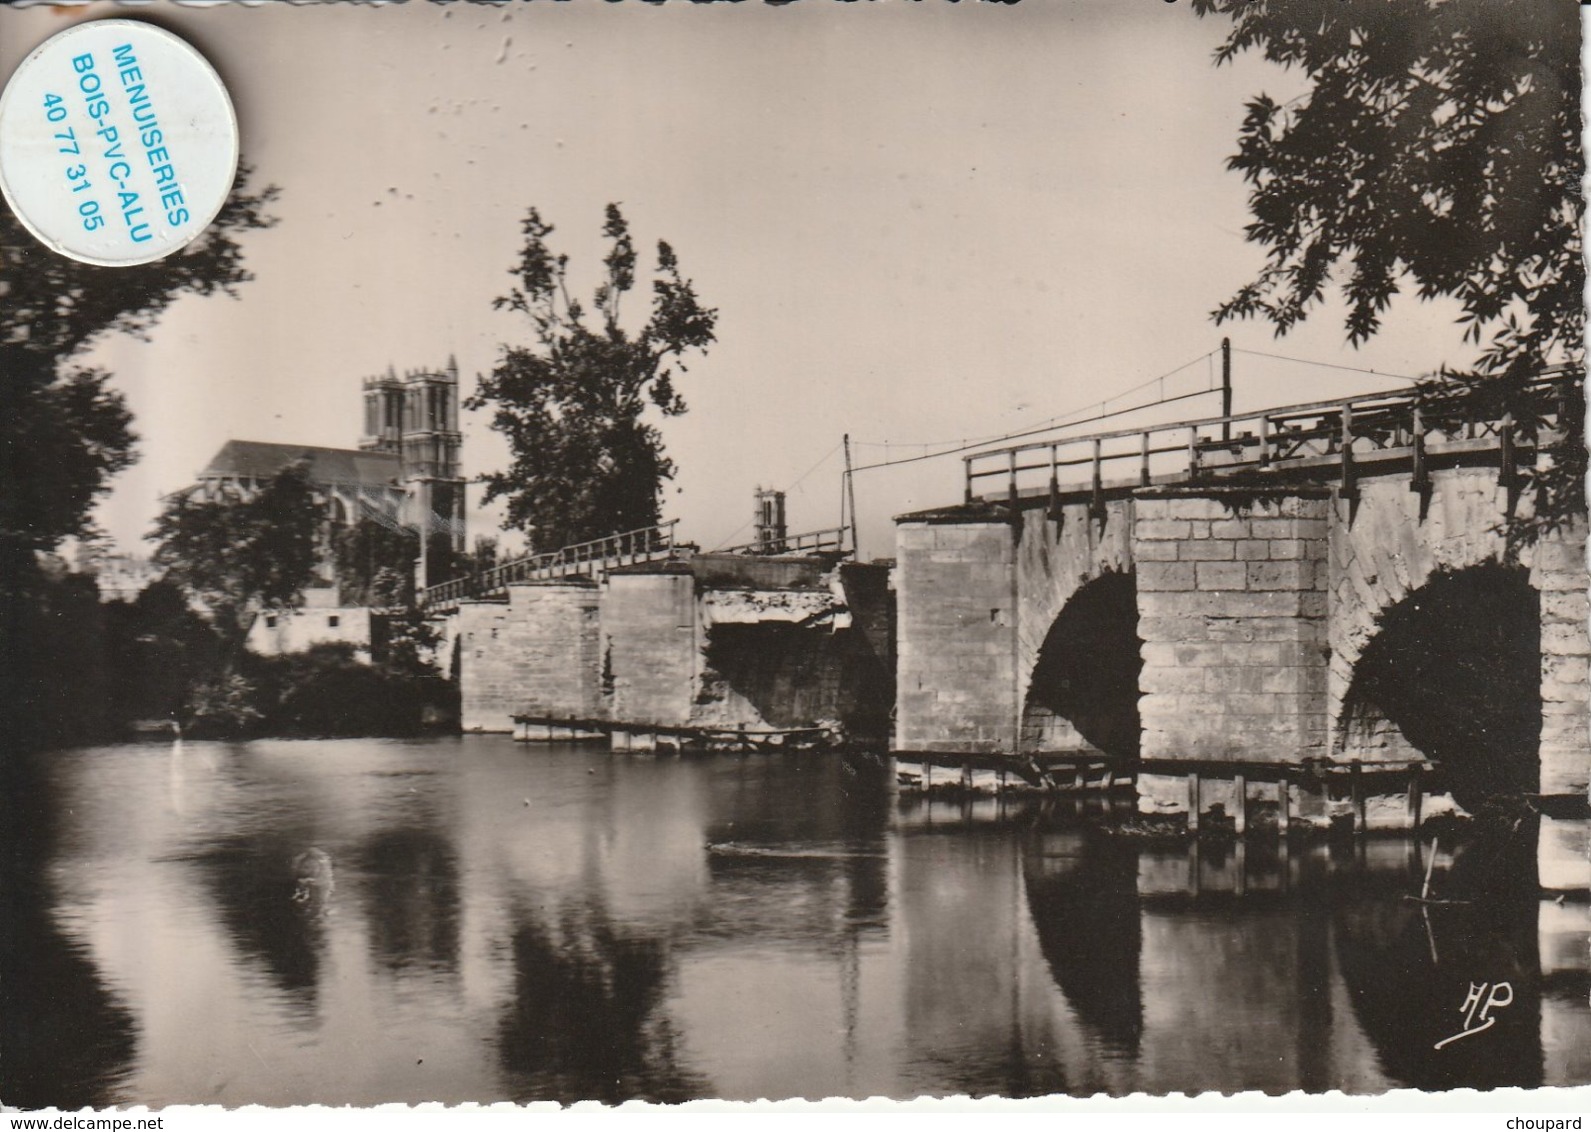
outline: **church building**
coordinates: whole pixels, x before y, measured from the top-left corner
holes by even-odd
[[[417,590],[449,580],[466,545],[465,484],[460,467],[459,387],[457,362],[451,358],[444,369],[395,371],[363,380],[364,428],[357,449],[229,439],[199,474],[193,490],[204,498],[251,496],[283,468],[302,461],[327,515],[327,553],[320,569],[325,586],[306,592],[305,608],[296,614],[258,619],[249,644],[261,652],[289,651],[326,640],[349,640],[368,645],[368,617],[340,608],[329,551],[331,535],[369,519],[390,530],[423,531],[415,578]]]

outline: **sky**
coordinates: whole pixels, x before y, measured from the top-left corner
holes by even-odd
[[[119,479],[97,516],[122,549],[141,552],[161,494],[185,485],[228,438],[354,447],[362,424],[360,379],[388,368],[435,367],[456,355],[467,394],[504,345],[529,343],[528,325],[491,304],[507,288],[526,209],[539,207],[583,292],[594,283],[604,205],[620,201],[643,250],[668,239],[704,302],[719,311],[718,342],[678,383],[691,411],[661,425],[679,475],[666,489],[663,512],[706,549],[748,539],[754,487],[785,488],[793,531],[838,524],[845,434],[858,466],[1035,426],[1201,358],[1169,380],[1170,392],[1206,387],[1221,336],[1232,337],[1238,411],[1398,387],[1399,378],[1471,361],[1450,304],[1400,296],[1381,334],[1357,351],[1348,346],[1335,299],[1281,341],[1265,323],[1214,324],[1209,313],[1260,268],[1264,252],[1244,239],[1246,187],[1225,165],[1250,96],[1296,97],[1301,79],[1252,57],[1217,69],[1211,56],[1226,28],[1178,3],[1117,0],[719,4],[520,1],[503,5],[143,6],[131,10],[194,42],[228,83],[256,184],[280,187],[276,227],[243,238],[252,280],[237,298],[182,298],[145,340],[104,339],[91,359],[112,370],[136,417],[141,460]],[[893,555],[893,515],[959,500],[961,461],[954,456],[856,474],[862,557]],[[47,36],[79,20],[129,14],[129,8],[0,8],[0,77]],[[471,477],[506,466],[507,451],[481,413],[465,414],[464,469]],[[471,489],[471,535],[497,529]],[[1379,372],[1371,374],[1257,357],[1248,350]],[[1217,413],[1213,397],[1179,405],[1182,415]]]

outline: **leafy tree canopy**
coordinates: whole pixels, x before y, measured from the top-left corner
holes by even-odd
[[[288,610],[300,604],[302,590],[313,580],[318,558],[317,540],[323,516],[304,466],[300,464],[281,469],[260,491],[249,497],[198,498],[188,493],[171,498],[158,518],[152,537],[159,541],[154,559],[166,569],[166,577],[208,606],[231,657],[238,656],[256,610]]]
[[[1285,105],[1262,94],[1250,101],[1231,166],[1251,185],[1248,238],[1268,249],[1260,275],[1216,310],[1217,319],[1260,315],[1284,333],[1318,305],[1336,272],[1348,300],[1347,337],[1357,344],[1375,333],[1394,295],[1407,283],[1423,298],[1457,298],[1467,339],[1483,346],[1480,371],[1493,376],[1583,359],[1582,175],[1578,7],[1559,0],[1192,0],[1195,13],[1230,17],[1233,30],[1216,54],[1221,64],[1250,49],[1307,76],[1311,88]]]
[[[1229,16],[1233,30],[1216,54],[1221,64],[1250,49],[1309,78],[1309,91],[1283,105],[1262,94],[1249,102],[1231,167],[1250,183],[1248,238],[1268,249],[1260,275],[1214,311],[1215,319],[1263,316],[1282,334],[1308,315],[1335,280],[1344,287],[1349,341],[1359,344],[1375,333],[1395,294],[1407,284],[1423,299],[1456,298],[1466,339],[1480,347],[1475,373],[1446,371],[1429,393],[1435,401],[1467,400],[1487,414],[1512,413],[1523,436],[1534,439],[1546,418],[1539,402],[1525,395],[1530,381],[1554,363],[1583,371],[1585,358],[1580,43],[1579,6],[1558,0],[1192,0],[1196,14]],[[1503,524],[1512,549],[1584,516],[1587,454],[1578,422],[1584,417],[1584,384],[1576,382],[1559,408],[1568,433],[1525,477],[1534,487],[1534,506]]]
[[[507,471],[485,476],[486,500],[507,500],[507,526],[528,530],[537,549],[549,549],[659,522],[661,485],[675,474],[658,429],[645,416],[650,406],[667,418],[687,411],[673,381],[693,352],[704,352],[715,341],[716,311],[701,305],[691,282],[683,277],[673,248],[659,240],[648,321],[638,330],[627,330],[621,322],[621,304],[638,282],[636,249],[618,205],[609,204],[602,233],[609,245],[590,308],[570,296],[567,284],[568,256],[554,253],[547,241],[554,230],[533,207],[522,225],[525,243],[512,274],[517,284],[494,304],[528,317],[535,341],[531,346],[504,346],[497,364],[467,403],[470,409],[492,408],[492,427],[507,437],[513,462]]]

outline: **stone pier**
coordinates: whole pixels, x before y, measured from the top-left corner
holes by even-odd
[[[1137,493],[1134,537],[1143,661],[1139,709],[1143,722],[1142,757],[1179,758],[1240,762],[1301,761],[1326,754],[1326,547],[1328,498],[1325,492],[1257,498],[1231,490],[1192,488]]]

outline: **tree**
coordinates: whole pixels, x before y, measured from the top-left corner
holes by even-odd
[[[419,556],[419,535],[412,529],[394,530],[367,518],[335,534],[332,539],[335,573],[342,603],[377,607],[408,606],[414,603],[414,562]]]
[[[256,612],[293,610],[301,603],[302,590],[313,580],[318,558],[317,542],[322,516],[304,465],[284,467],[253,497],[197,498],[188,492],[171,498],[158,518],[152,537],[159,541],[154,559],[166,568],[166,576],[208,607],[223,644],[225,662],[235,664]]]
[[[153,581],[131,602],[115,601],[103,605],[107,623],[103,650],[110,667],[112,722],[119,726],[136,719],[181,719],[186,713],[189,692],[219,667],[218,638],[213,626],[191,608],[183,591],[167,579]]]
[[[1490,411],[1512,411],[1528,439],[1540,429],[1542,415],[1522,393],[1547,365],[1585,366],[1584,299],[1580,28],[1577,5],[1552,0],[1192,0],[1196,14],[1230,16],[1234,28],[1215,56],[1219,65],[1250,49],[1309,78],[1309,91],[1284,105],[1262,94],[1248,102],[1237,153],[1227,163],[1250,183],[1248,239],[1268,249],[1260,275],[1215,310],[1215,320],[1262,316],[1282,335],[1309,314],[1337,278],[1348,302],[1347,338],[1357,345],[1375,333],[1394,296],[1407,284],[1423,299],[1458,299],[1465,339],[1481,348],[1473,372],[1445,370],[1433,398],[1481,398]],[[1533,473],[1536,501],[1532,515],[1508,524],[1515,545],[1585,513],[1586,451],[1578,424],[1584,412],[1583,390],[1577,382],[1563,414],[1570,422],[1567,439]]]
[[[497,365],[466,404],[471,409],[493,408],[492,427],[507,437],[513,462],[507,472],[487,474],[485,500],[507,499],[507,526],[530,531],[534,547],[548,549],[658,523],[662,484],[675,474],[658,429],[644,417],[650,406],[667,418],[687,411],[673,381],[691,352],[704,352],[715,340],[716,311],[702,306],[690,281],[682,277],[674,251],[665,241],[658,241],[650,317],[639,331],[627,331],[621,323],[621,303],[637,282],[637,253],[618,205],[608,205],[602,234],[609,242],[601,283],[595,288],[590,321],[585,306],[570,296],[567,284],[568,256],[552,252],[546,240],[554,231],[532,207],[521,228],[526,242],[512,274],[517,284],[493,304],[528,316],[534,331],[533,347],[503,346]]]

